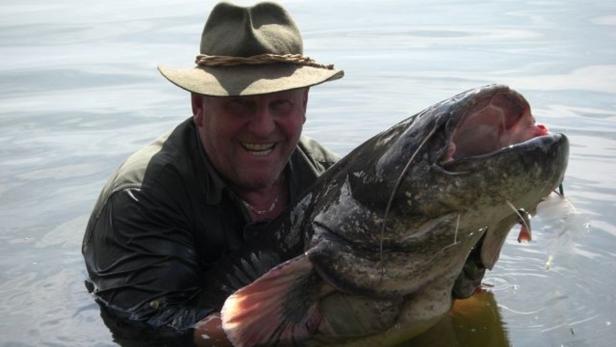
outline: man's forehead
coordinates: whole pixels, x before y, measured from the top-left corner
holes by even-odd
[[[260,94],[244,96],[202,96],[204,100],[221,101],[237,100],[248,101],[263,101],[281,99],[291,99],[301,97],[303,97],[310,88],[300,88],[271,93],[264,94]]]

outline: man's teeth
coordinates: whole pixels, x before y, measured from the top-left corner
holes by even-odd
[[[253,155],[266,155],[270,153],[273,149],[275,145],[275,143],[262,144],[248,143],[242,143],[242,146]]]

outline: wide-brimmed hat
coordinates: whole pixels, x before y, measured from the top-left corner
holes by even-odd
[[[204,95],[219,96],[231,96],[264,94],[310,86],[341,78],[344,71],[334,69],[333,65],[322,65],[303,55],[303,43],[299,30],[285,9],[276,3],[264,2],[251,7],[242,7],[223,2],[214,7],[205,25],[201,38],[200,53],[196,59],[197,66],[190,68],[173,68],[162,66],[157,67],[161,74],[174,84],[188,91]]]

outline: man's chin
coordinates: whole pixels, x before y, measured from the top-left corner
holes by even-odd
[[[236,184],[240,189],[245,190],[250,190],[250,191],[267,189],[273,186],[278,180],[280,174],[275,174],[271,172],[264,173],[262,172],[253,172],[249,173],[246,173],[241,176]]]

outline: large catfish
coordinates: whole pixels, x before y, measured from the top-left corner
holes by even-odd
[[[343,338],[375,334],[383,335],[400,326],[419,332],[433,324],[450,309],[453,297],[468,297],[480,284],[466,268],[470,262],[479,270],[493,268],[509,230],[518,223],[527,224],[524,211],[533,211],[539,202],[562,182],[568,159],[568,140],[563,134],[551,134],[545,126],[535,122],[528,103],[521,95],[505,86],[492,85],[467,91],[432,106],[368,140],[327,171],[286,216],[273,233],[278,249],[259,249],[239,262],[234,275],[241,278],[260,271],[250,264],[264,258],[289,253],[300,244],[304,253],[273,268],[255,281],[237,291],[226,300],[221,312],[224,330],[235,346],[278,345],[303,345],[320,334]],[[345,319],[336,320],[336,311],[325,318],[321,305],[329,299],[335,306],[339,297],[370,310],[377,325],[364,324],[366,331],[344,331]]]

